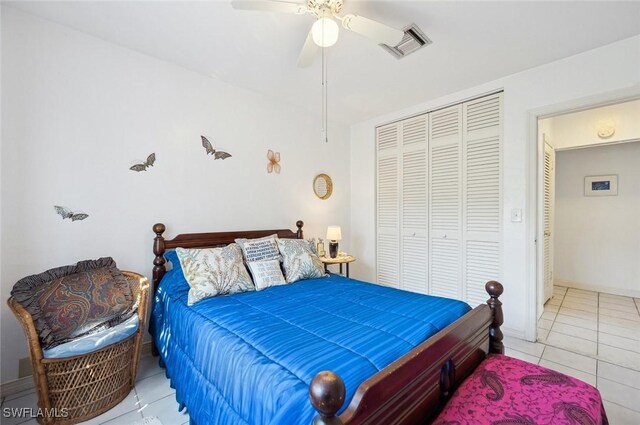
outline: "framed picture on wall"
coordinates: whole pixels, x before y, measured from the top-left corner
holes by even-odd
[[[584,196],[616,196],[618,192],[618,179],[617,175],[601,175],[599,176],[586,176],[584,182]]]

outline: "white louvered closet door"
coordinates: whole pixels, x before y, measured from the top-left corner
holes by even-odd
[[[544,273],[543,304],[553,296],[553,225],[554,209],[555,187],[555,149],[545,142],[544,145],[544,199],[543,245],[544,254],[543,261]]]
[[[462,104],[430,113],[429,168],[429,199],[430,209],[429,232],[429,276],[430,294],[458,299],[462,298],[461,273],[461,252],[462,164]]]
[[[399,187],[401,176],[401,170],[399,162],[400,153],[399,124],[395,123],[377,128],[376,132],[377,154],[377,282],[384,285],[397,287],[399,282],[400,249],[400,198]]]
[[[428,293],[428,253],[427,241],[428,219],[427,190],[427,153],[428,119],[426,114],[408,119],[400,122],[402,179],[401,184],[401,274],[400,287],[406,290],[423,293]]]
[[[472,307],[484,303],[488,299],[484,286],[487,281],[500,278],[501,240],[502,183],[501,177],[502,125],[502,93],[463,103],[463,191],[462,204],[463,220],[463,266],[464,298]]]

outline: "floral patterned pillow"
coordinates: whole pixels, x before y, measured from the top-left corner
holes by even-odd
[[[207,298],[222,295],[255,290],[254,285],[243,263],[242,251],[237,244],[233,243],[223,248],[193,249],[175,248],[184,275],[190,287],[188,295],[188,306]]]
[[[297,239],[278,239],[277,241],[279,250],[283,258],[283,266],[287,282],[291,283],[299,280],[323,277],[325,276],[324,266],[318,257],[314,252],[313,244],[307,240]]]

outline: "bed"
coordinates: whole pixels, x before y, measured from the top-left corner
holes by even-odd
[[[285,229],[233,232],[183,234],[169,240],[163,237],[165,225],[155,224],[153,284],[154,300],[150,329],[154,343],[154,352],[159,354],[180,404],[187,407],[193,424],[304,424],[312,422],[318,424],[413,424],[429,422],[452,392],[490,352],[502,353],[500,283],[488,282],[489,303],[471,310],[464,302],[414,294],[333,275],[260,291],[211,298],[189,307],[186,302],[188,286],[179,267],[167,271],[167,258],[178,265],[172,249],[224,246],[239,238],[258,238],[276,233],[281,238],[303,238],[302,222],[298,220],[296,232]]]

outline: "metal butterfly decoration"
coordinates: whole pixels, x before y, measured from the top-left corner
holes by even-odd
[[[208,156],[209,154],[213,155],[215,160],[220,159],[224,160],[225,159],[231,157],[232,155],[226,152],[214,149],[211,143],[205,136],[201,136],[202,141],[202,145],[205,149]]]
[[[138,172],[145,171],[148,167],[152,167],[154,165],[156,158],[155,153],[153,153],[148,156],[146,161],[144,162],[135,164],[129,168],[130,170]]]
[[[71,211],[67,208],[60,206],[54,206],[55,211],[64,219],[70,219],[73,221],[77,221],[86,219],[90,215],[83,213],[75,213]]]
[[[267,165],[267,169],[268,173],[271,173],[275,171],[275,173],[279,174],[281,170],[281,166],[279,164],[280,158],[280,154],[279,152],[275,152],[275,154],[272,150],[268,150],[267,157],[269,161]]]

